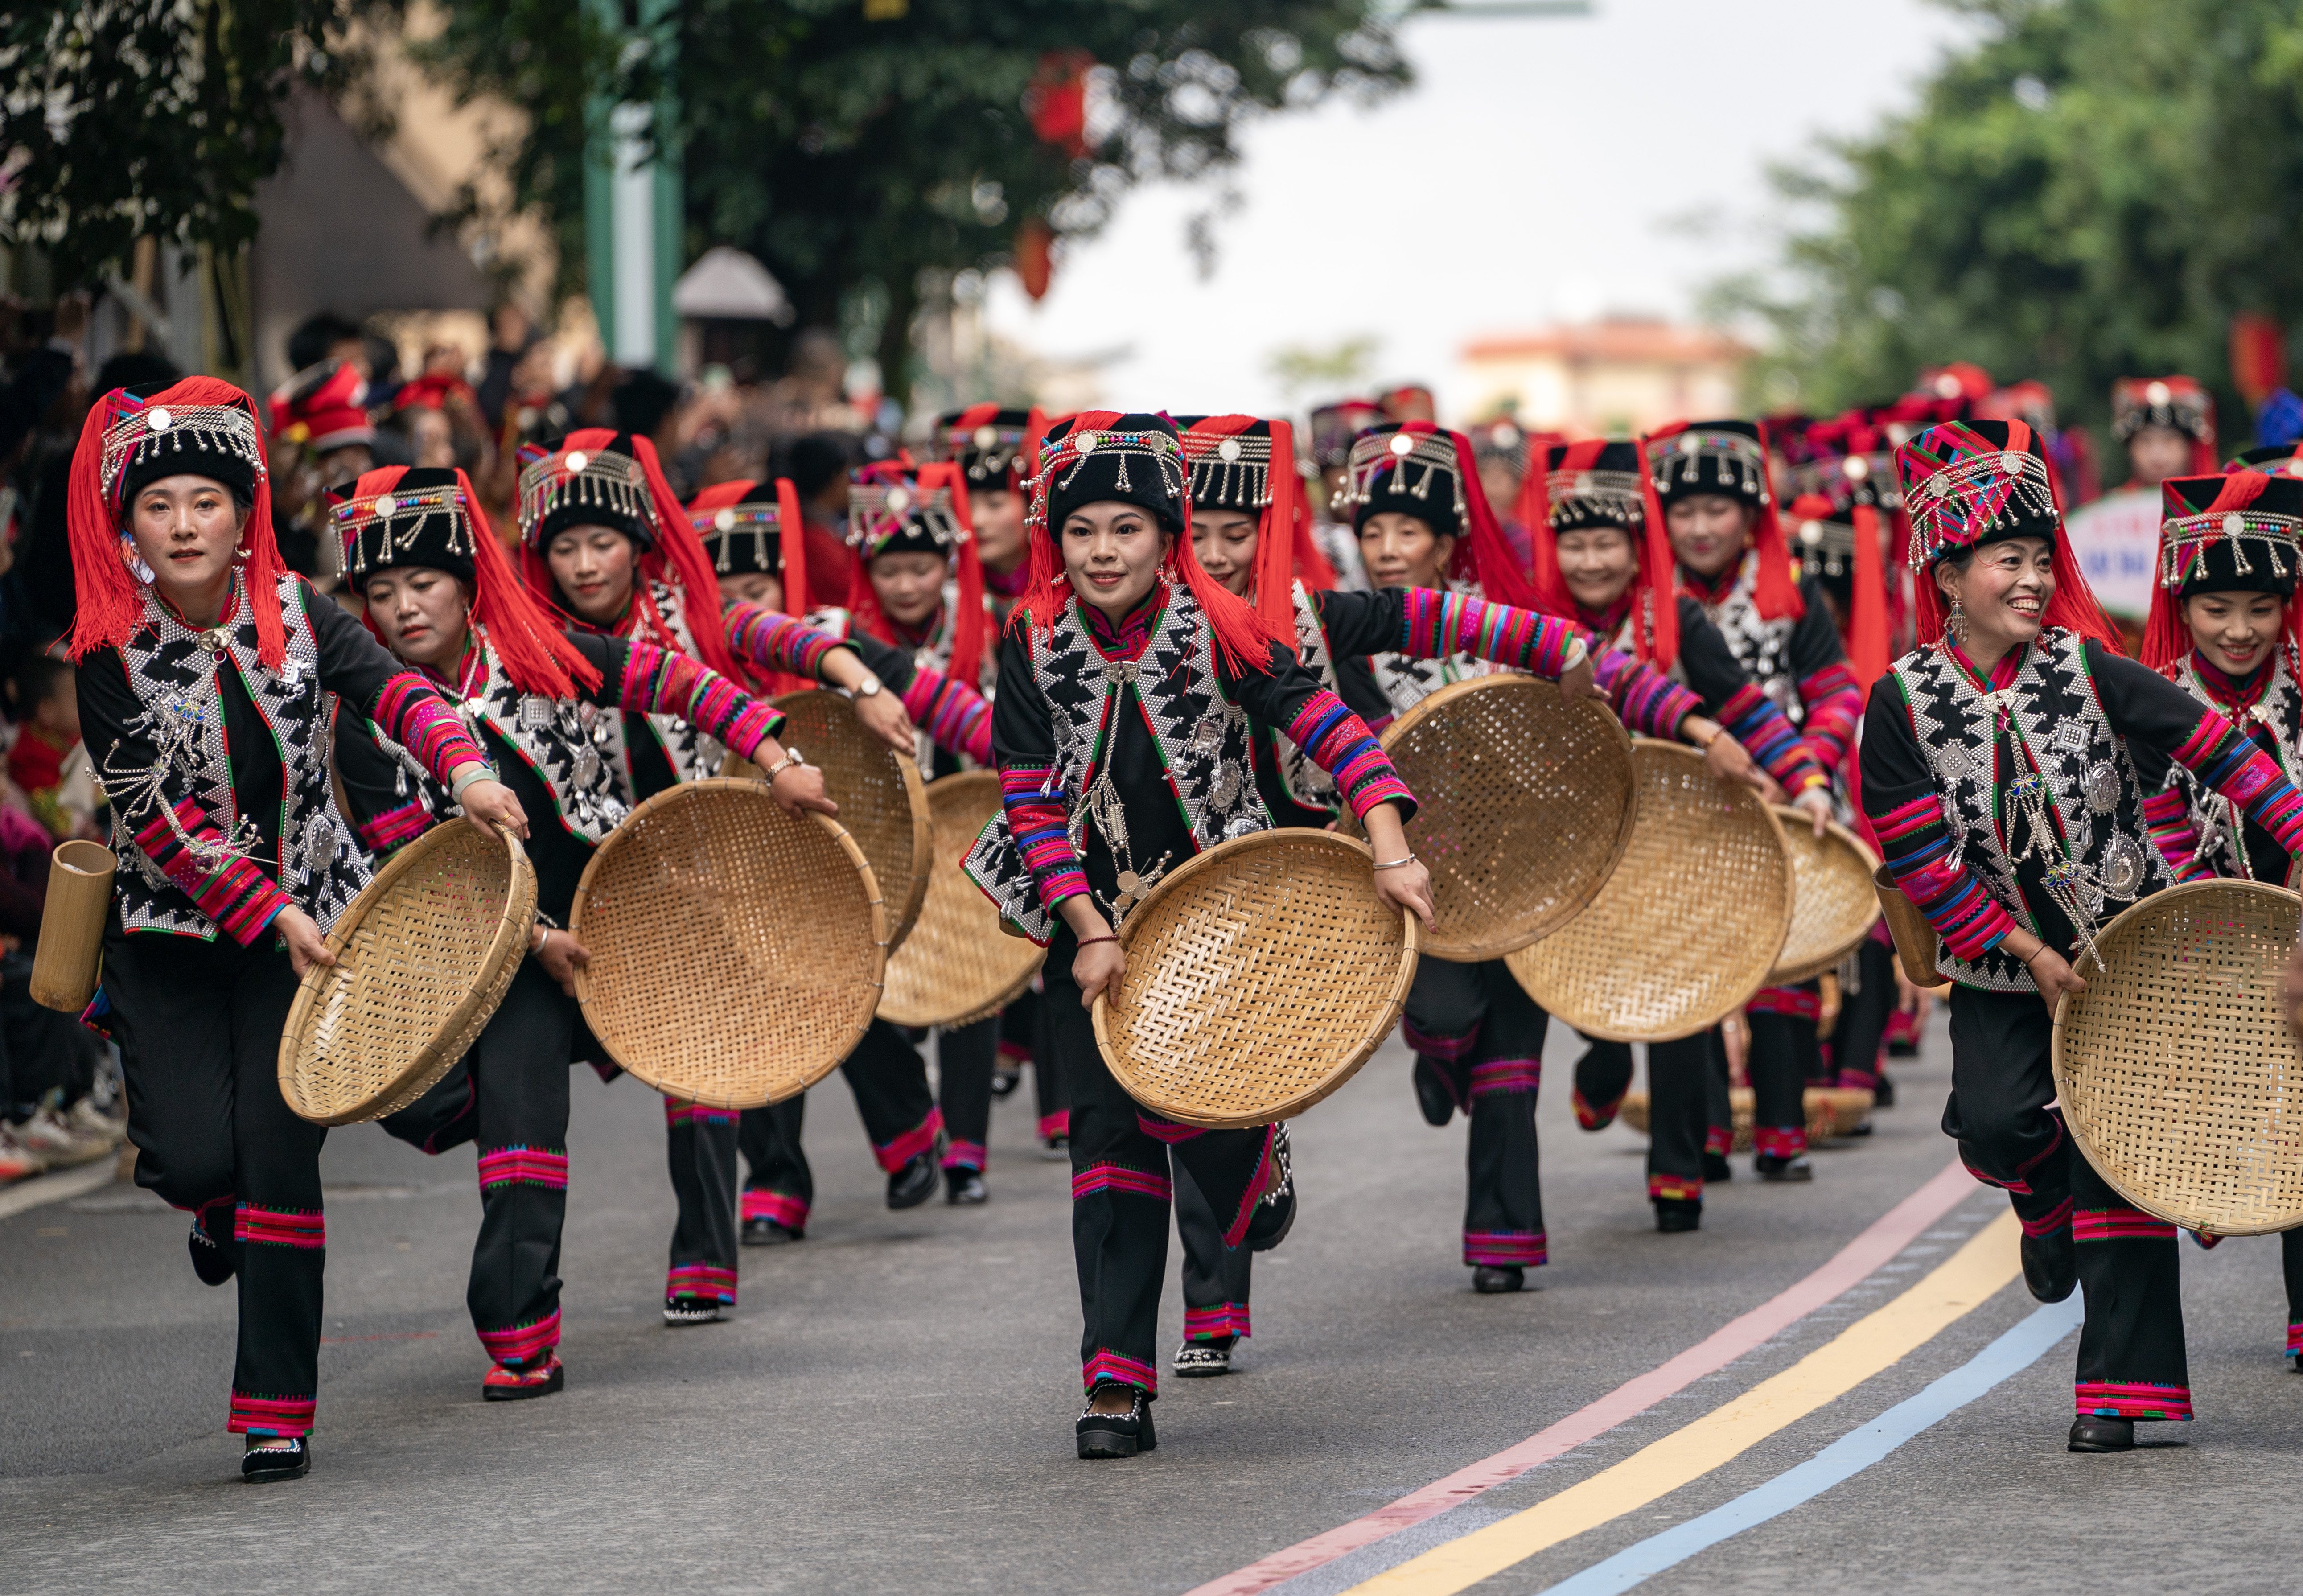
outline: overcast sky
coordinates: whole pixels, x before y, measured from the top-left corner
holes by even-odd
[[[1266,410],[1283,402],[1266,362],[1276,347],[1379,336],[1380,377],[1430,381],[1448,410],[1458,348],[1467,338],[1619,310],[1686,317],[1708,281],[1761,257],[1775,206],[1764,180],[1767,163],[1799,155],[1818,134],[1859,132],[1911,102],[1918,81],[1969,24],[1920,0],[1596,0],[1591,17],[1531,20],[1420,19],[1405,32],[1417,86],[1370,112],[1342,106],[1269,120],[1249,131],[1236,181],[1244,205],[1218,226],[1219,264],[1202,282],[1185,244],[1185,222],[1210,191],[1167,186],[1136,191],[1099,238],[1070,248],[1043,302],[1030,306],[1010,274],[999,274],[988,302],[993,326],[1044,355],[1069,358],[1125,347],[1133,354],[1107,369],[1107,401],[1177,411]]]

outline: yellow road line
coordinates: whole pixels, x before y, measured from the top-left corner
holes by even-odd
[[[1755,1445],[1889,1367],[1995,1295],[2020,1273],[2019,1226],[2010,1211],[1965,1243],[1954,1255],[1909,1289],[1783,1372],[1610,1467],[1523,1510],[1438,1547],[1352,1588],[1346,1596],[1451,1596],[1553,1546],[1639,1508],[1725,1465]]]

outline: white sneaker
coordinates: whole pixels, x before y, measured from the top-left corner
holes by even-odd
[[[97,1107],[92,1097],[83,1097],[73,1104],[64,1116],[64,1124],[76,1134],[98,1143],[107,1151],[116,1147],[125,1138],[126,1122],[124,1115],[117,1119]]]
[[[47,1161],[16,1139],[9,1127],[0,1125],[0,1186],[39,1175],[47,1169]]]
[[[113,1144],[83,1134],[73,1128],[55,1109],[43,1108],[17,1127],[16,1137],[30,1150],[42,1156],[52,1169],[83,1163],[105,1155]]]

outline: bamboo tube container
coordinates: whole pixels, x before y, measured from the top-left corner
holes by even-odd
[[[98,979],[102,942],[111,908],[112,885],[117,861],[110,850],[93,841],[77,840],[63,842],[54,850],[30,991],[36,1003],[77,1017],[93,998]]]
[[[1948,984],[1937,968],[1938,936],[1917,908],[1897,885],[1884,864],[1874,871],[1873,881],[1900,964],[1907,979],[1919,987],[1934,988]]]

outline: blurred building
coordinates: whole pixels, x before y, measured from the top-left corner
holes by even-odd
[[[1469,402],[1465,413],[1478,418],[1509,412],[1525,427],[1581,435],[1609,435],[1646,429],[1676,419],[1734,414],[1739,409],[1742,366],[1754,351],[1724,333],[1650,318],[1609,317],[1590,323],[1474,339],[1462,349],[1455,391]]]

